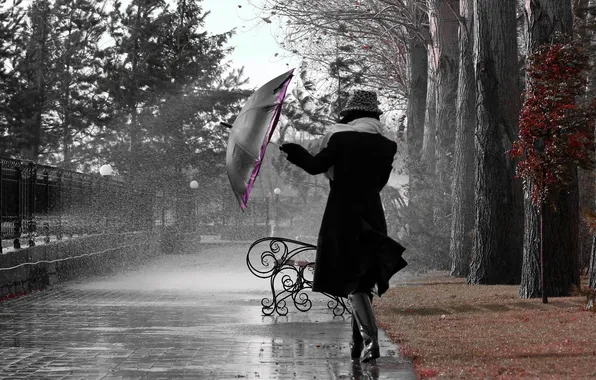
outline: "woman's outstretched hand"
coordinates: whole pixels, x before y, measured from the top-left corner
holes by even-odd
[[[280,146],[280,151],[288,155],[292,155],[297,152],[298,152],[304,149],[301,145],[294,143],[285,143]]]

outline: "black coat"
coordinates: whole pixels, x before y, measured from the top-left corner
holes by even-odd
[[[331,136],[326,147],[314,156],[298,144],[285,144],[281,147],[288,155],[288,160],[313,175],[324,173],[333,165],[333,179],[330,183],[330,190],[318,238],[314,276],[313,290],[343,297],[362,287],[364,281],[376,283],[379,296],[387,290],[392,276],[407,265],[401,254],[406,249],[388,236],[385,216],[380,197],[380,191],[388,181],[397,147],[396,143],[379,134],[362,132],[345,131],[336,133]]]

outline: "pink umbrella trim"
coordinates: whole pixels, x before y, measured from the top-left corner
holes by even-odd
[[[291,70],[289,75],[280,92],[277,100],[273,116],[269,124],[266,137],[262,145],[252,173],[245,192],[242,196],[241,209],[244,210],[247,205],[249,195],[259,172],[265,154],[266,148],[272,136],[281,114],[281,108],[283,104],[290,81],[292,77],[293,70]]]

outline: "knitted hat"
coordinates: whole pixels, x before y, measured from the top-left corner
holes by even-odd
[[[376,113],[380,115],[383,113],[378,107],[377,95],[375,92],[362,90],[356,90],[349,98],[345,107],[340,113],[340,116],[345,116],[348,112],[356,110],[369,112]]]

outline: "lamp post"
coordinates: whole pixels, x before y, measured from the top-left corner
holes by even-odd
[[[111,165],[109,164],[104,164],[99,168],[99,172],[103,179],[104,178],[109,177],[113,175],[113,169]],[[104,222],[105,232],[107,233],[109,229],[108,216],[106,212],[104,212]]]
[[[269,230],[270,224],[270,219],[269,200],[269,195],[266,195],[265,200],[266,213],[265,224],[265,225],[268,231]]]
[[[279,220],[278,216],[279,214],[279,197],[281,193],[281,189],[279,188],[275,188],[273,192],[274,192],[275,196],[275,227],[277,230]]]
[[[193,195],[194,216],[193,231],[195,231],[198,220],[198,206],[197,197],[198,193],[197,191],[197,195]],[[199,184],[197,180],[192,180],[190,183],[190,187],[192,190],[196,190],[199,188]]]

